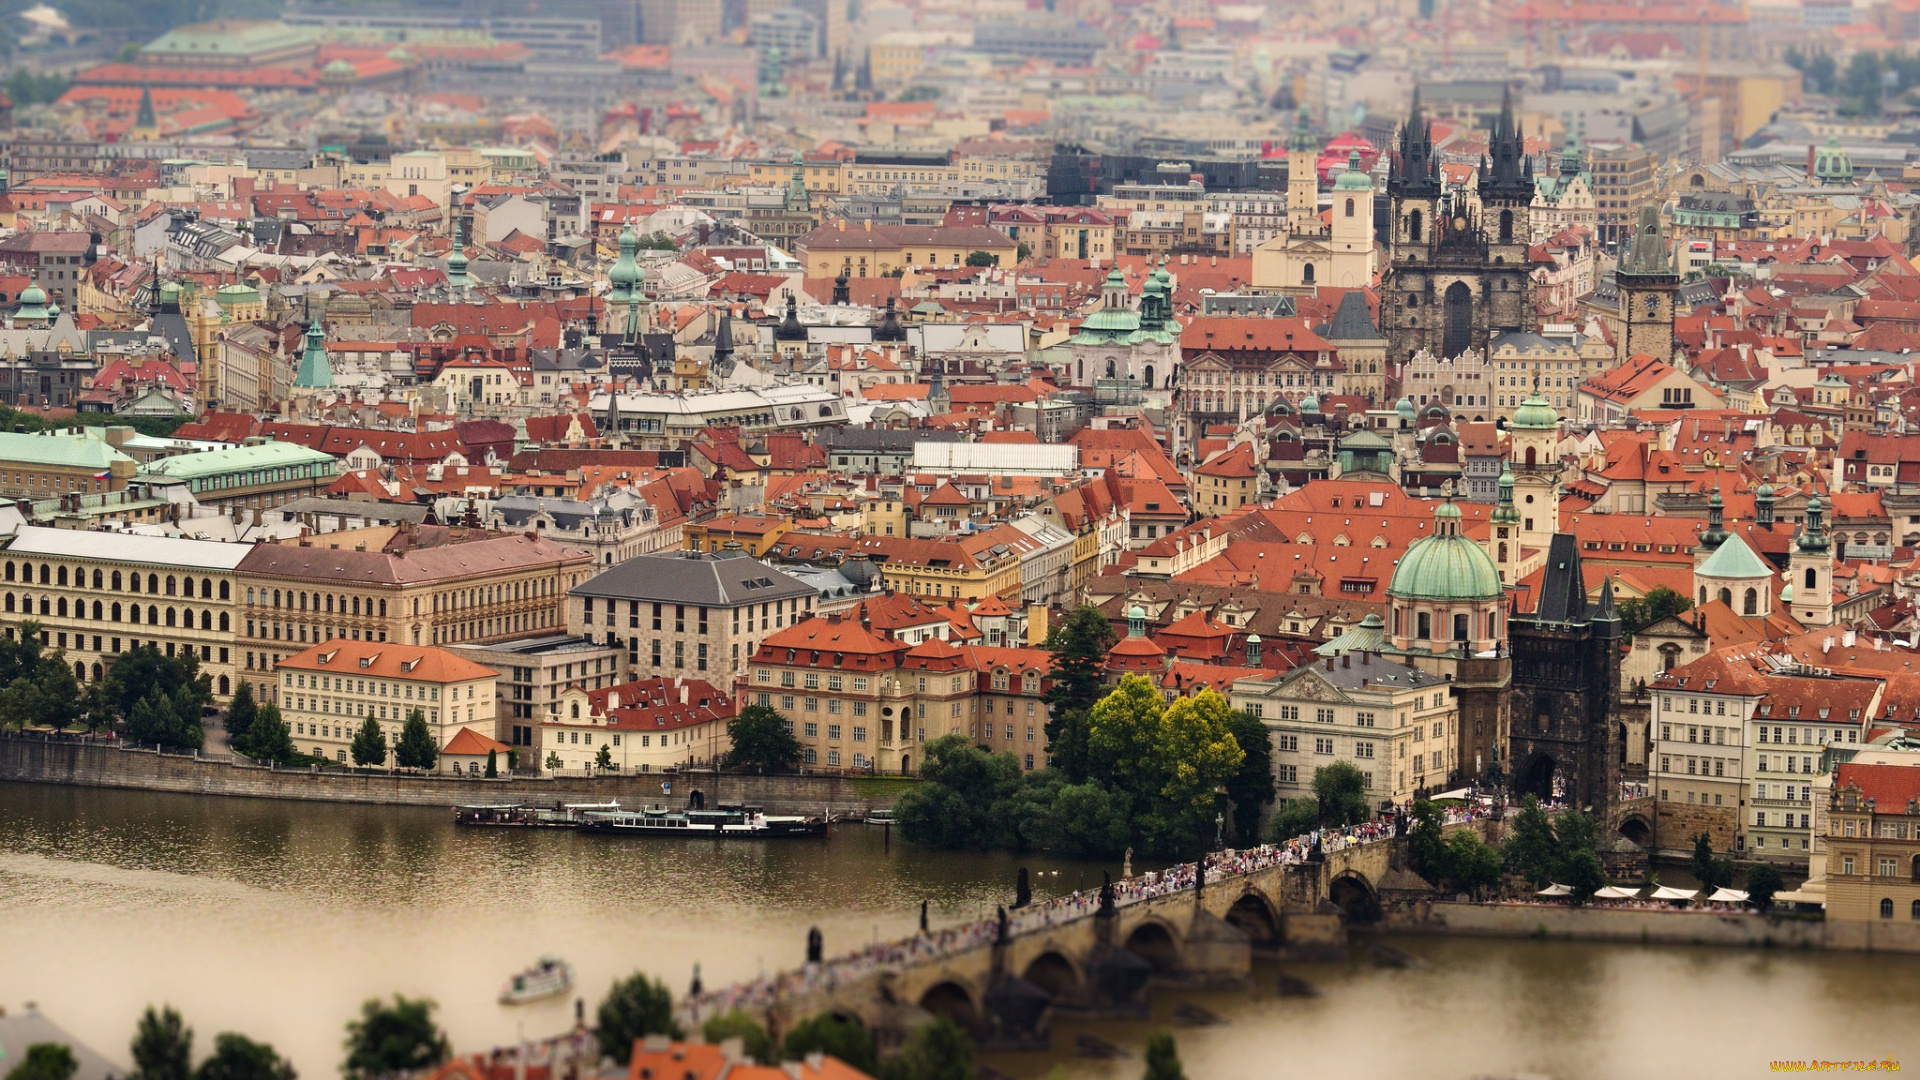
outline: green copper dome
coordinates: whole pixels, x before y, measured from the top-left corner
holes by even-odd
[[[1395,405],[1395,411],[1398,416],[1405,419],[1416,419],[1417,411],[1410,397],[1404,397]]]
[[[1333,185],[1335,191],[1358,191],[1367,192],[1373,189],[1372,179],[1360,168],[1358,151],[1350,151],[1347,168]]]
[[[1462,513],[1452,502],[1445,502],[1435,508],[1435,534],[1413,542],[1399,561],[1388,589],[1389,596],[1396,599],[1440,601],[1498,601],[1504,596],[1498,571],[1492,559],[1479,544],[1461,534]]]
[[[1553,430],[1558,428],[1559,418],[1552,405],[1536,391],[1523,402],[1514,413],[1511,423],[1512,428],[1532,430]]]
[[[17,296],[18,306],[14,318],[31,321],[51,318],[48,308],[49,299],[47,293],[38,285],[37,279],[31,281],[28,287]]]

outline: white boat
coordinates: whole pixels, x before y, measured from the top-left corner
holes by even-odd
[[[868,812],[864,820],[867,825],[892,825],[898,823],[893,809],[881,809]]]
[[[573,982],[573,973],[569,964],[557,957],[543,956],[536,965],[512,977],[503,984],[499,997],[500,1003],[511,1005],[522,1004],[566,993]]]

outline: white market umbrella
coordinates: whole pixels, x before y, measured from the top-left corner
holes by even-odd
[[[1566,885],[1554,883],[1536,893],[1536,896],[1545,897],[1565,897],[1570,895],[1572,890]]]
[[[1655,888],[1649,898],[1659,900],[1689,900],[1698,895],[1698,890],[1686,890],[1663,886]]]
[[[1638,890],[1611,886],[1605,886],[1594,893],[1594,899],[1617,900],[1635,899],[1638,895]]]
[[[1745,903],[1749,898],[1749,894],[1745,891],[1724,887],[1720,887],[1708,898],[1709,902],[1718,903]]]

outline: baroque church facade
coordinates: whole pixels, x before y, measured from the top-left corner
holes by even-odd
[[[1424,118],[1417,96],[1401,137],[1389,183],[1390,227],[1389,265],[1381,287],[1381,330],[1390,343],[1389,360],[1400,363],[1423,351],[1435,357],[1456,357],[1470,349],[1486,356],[1490,342],[1503,334],[1535,329],[1527,255],[1532,233],[1530,219],[1536,184],[1508,96],[1470,190],[1445,184],[1434,149],[1430,122]]]

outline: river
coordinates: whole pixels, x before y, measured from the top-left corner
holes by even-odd
[[[683,993],[697,962],[710,984],[799,963],[809,927],[820,926],[830,953],[874,937],[910,934],[924,898],[936,923],[979,916],[1010,896],[1018,864],[1032,867],[1038,896],[1098,882],[1098,866],[1030,856],[935,853],[884,840],[882,829],[847,825],[823,842],[648,841],[547,831],[456,830],[442,811],[140,793],[0,783],[0,1005],[14,1011],[27,1002],[122,1064],[135,1017],[150,1001],[174,1004],[208,1047],[215,1032],[234,1029],[277,1045],[309,1080],[336,1076],[344,1024],[366,997],[396,992],[434,998],[457,1050],[471,1050],[559,1032],[571,1021],[571,1000],[507,1010],[493,1001],[503,977],[549,951],[573,961],[589,1011],[613,979],[644,968]],[[1487,1073],[1538,1072],[1563,1080],[1758,1075],[1773,1058],[1919,1058],[1920,963],[1905,957],[1411,938],[1396,943],[1427,962],[1416,970],[1383,970],[1360,963],[1291,967],[1326,991],[1313,1000],[1271,994],[1273,965],[1259,965],[1256,991],[1184,995],[1231,1019],[1229,1025],[1178,1032],[1193,1080],[1323,1076],[1456,1080]],[[989,1059],[1014,1076],[1037,1077],[1059,1064],[1070,1077],[1135,1078],[1141,1061],[1102,1062],[1027,1053]],[[1149,1026],[1136,1023],[1059,1025],[1056,1044],[1087,1028],[1138,1052]],[[1155,998],[1161,1016],[1176,998]]]

